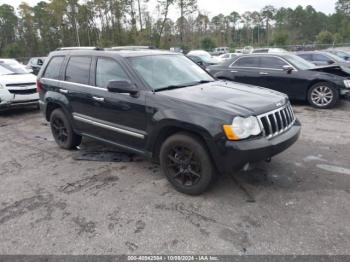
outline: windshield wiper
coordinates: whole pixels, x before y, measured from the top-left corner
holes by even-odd
[[[204,84],[206,83],[215,82],[213,80],[202,80],[195,82],[190,85],[192,86],[200,84]]]
[[[193,86],[206,83],[213,82],[212,80],[201,80],[199,81],[193,82],[185,84],[175,85],[171,85],[164,87],[156,89],[155,92],[169,90],[182,88],[186,87]]]

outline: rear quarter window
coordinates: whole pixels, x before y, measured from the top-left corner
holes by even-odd
[[[56,57],[52,57],[46,68],[45,72],[43,76],[43,77],[53,79],[59,79],[60,71],[61,67],[65,57],[63,56],[54,56]]]
[[[239,59],[235,61],[232,66],[243,67],[259,67],[259,57],[245,57],[241,58],[237,58]]]

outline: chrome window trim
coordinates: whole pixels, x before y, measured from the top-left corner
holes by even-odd
[[[105,88],[101,88],[101,87],[94,86],[83,84],[78,83],[74,82],[67,81],[63,80],[59,80],[47,78],[42,78],[42,80],[47,81],[52,81],[58,83],[68,84],[77,86],[82,87],[91,88],[103,91],[109,91]]]
[[[283,69],[270,68],[256,67],[248,67],[234,66],[235,63],[241,59],[248,57],[273,57],[281,60],[293,68],[293,71],[299,71],[293,65],[283,58],[278,56],[272,55],[267,55],[269,56],[263,55],[258,55],[256,56],[242,56],[240,57],[231,64],[230,63],[229,68],[234,68],[251,69],[269,70],[276,71],[283,71]]]
[[[73,118],[76,120],[87,123],[93,125],[103,128],[107,129],[123,134],[129,135],[137,138],[144,139],[145,135],[135,132],[121,128],[117,127],[111,123],[108,122],[104,123],[98,121],[97,119],[77,113],[73,113]]]

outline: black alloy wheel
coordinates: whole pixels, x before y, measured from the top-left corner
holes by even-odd
[[[162,144],[159,157],[162,170],[170,183],[180,192],[191,195],[198,195],[204,193],[211,185],[215,177],[215,168],[204,144],[198,137],[189,133],[182,132],[171,136]]]
[[[50,125],[53,136],[57,144],[62,148],[66,149],[70,149],[74,148],[80,144],[82,139],[82,137],[81,136],[76,134],[73,130],[70,122],[68,118],[64,112],[59,108],[54,110],[51,114],[50,119]]]

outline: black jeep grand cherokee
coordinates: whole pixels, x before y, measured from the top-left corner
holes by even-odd
[[[93,138],[143,155],[160,162],[162,170],[170,182],[178,191],[188,194],[200,194],[209,187],[216,173],[226,173],[241,169],[247,163],[265,160],[285,150],[297,140],[300,132],[300,123],[295,117],[287,97],[281,93],[258,87],[223,81],[218,81],[189,59],[180,54],[154,50],[128,50],[118,51],[97,49],[95,50],[64,50],[52,52],[39,73],[37,87],[40,94],[40,106],[46,118],[50,123],[53,136],[60,147],[70,149],[80,144],[82,136]]]

